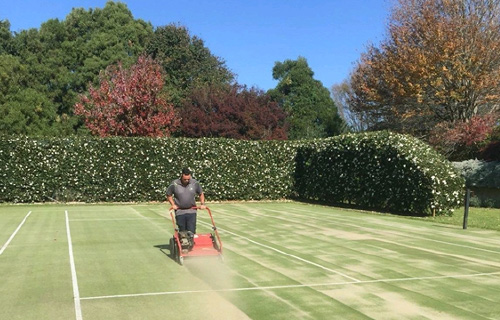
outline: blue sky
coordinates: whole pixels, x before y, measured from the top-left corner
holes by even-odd
[[[341,82],[348,77],[360,55],[370,43],[377,44],[385,38],[385,32],[392,0],[200,0],[196,1],[164,0],[123,0],[135,18],[151,22],[155,27],[174,23],[178,23],[187,27],[192,35],[196,35],[202,39],[213,54],[225,59],[227,67],[237,74],[239,83],[265,90],[275,87],[277,83],[272,77],[272,69],[276,61],[305,57],[314,73],[314,78],[321,81],[325,87],[329,88],[333,85]],[[63,21],[72,8],[103,8],[108,0],[18,0],[8,1],[1,0],[0,5],[0,20],[10,20],[12,32],[33,28],[39,28],[42,23],[53,17]]]

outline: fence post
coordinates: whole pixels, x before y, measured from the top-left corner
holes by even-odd
[[[470,193],[470,189],[468,188],[466,188],[465,199],[464,214],[463,225],[463,229],[467,229],[468,215],[469,211]]]

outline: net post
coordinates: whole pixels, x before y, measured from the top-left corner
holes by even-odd
[[[469,212],[470,194],[470,189],[468,188],[466,188],[465,199],[464,210],[463,229],[467,229],[468,217]]]

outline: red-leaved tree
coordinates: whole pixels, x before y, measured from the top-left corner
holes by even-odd
[[[168,103],[163,89],[164,85],[161,66],[148,56],[140,56],[135,64],[126,70],[121,64],[109,66],[99,77],[99,87],[89,86],[88,95],[80,95],[79,102],[74,105],[74,114],[82,116],[86,126],[94,134],[102,137],[111,136],[144,136],[157,137],[168,136],[179,127],[180,119],[176,116],[173,106]]]
[[[497,121],[495,114],[490,114],[482,116],[474,116],[468,121],[441,122],[432,130],[428,141],[437,149],[451,160],[464,160],[476,157],[482,146],[494,129]]]
[[[248,89],[244,86],[234,85],[230,86],[215,86],[199,88],[192,91],[189,97],[185,102],[181,115],[182,116],[181,135],[188,137],[220,137],[251,140],[280,140],[287,139],[287,134],[285,122],[286,115],[276,102],[271,101],[269,96],[262,91],[254,88]]]

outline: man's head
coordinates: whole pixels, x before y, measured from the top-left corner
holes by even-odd
[[[191,178],[191,170],[188,168],[183,168],[182,171],[180,179],[182,184],[185,186],[188,184]]]

